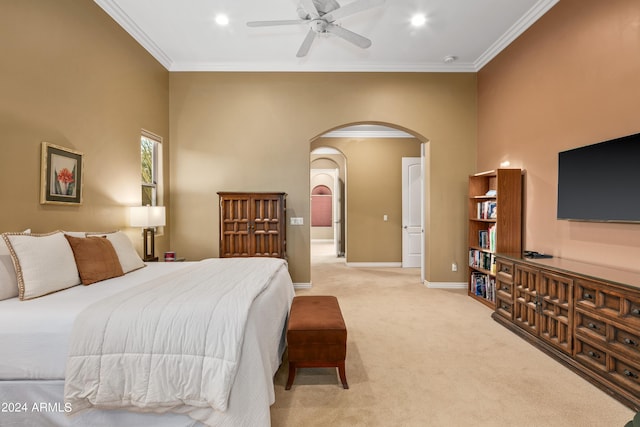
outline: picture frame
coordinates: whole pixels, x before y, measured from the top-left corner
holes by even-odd
[[[82,205],[83,169],[83,153],[67,148],[46,142],[42,142],[41,171],[41,185],[40,204],[47,204],[70,205]]]

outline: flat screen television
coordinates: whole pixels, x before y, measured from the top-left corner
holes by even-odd
[[[561,152],[558,157],[558,183],[557,218],[572,220],[618,222],[640,222],[640,133]]]

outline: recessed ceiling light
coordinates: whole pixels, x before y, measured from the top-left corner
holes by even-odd
[[[225,26],[229,24],[229,19],[227,15],[223,14],[218,14],[217,16],[216,14],[215,21],[216,23],[221,26]]]
[[[412,25],[417,27],[422,26],[426,23],[426,16],[423,14],[414,14],[411,19],[411,23]]]

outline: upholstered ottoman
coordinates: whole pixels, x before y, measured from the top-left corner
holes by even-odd
[[[320,367],[337,367],[344,390],[348,388],[345,369],[347,330],[336,296],[296,296],[293,300],[290,312],[287,330],[289,369],[289,375],[285,389],[289,390],[293,383],[297,368]]]

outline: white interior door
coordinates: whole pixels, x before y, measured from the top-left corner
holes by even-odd
[[[421,267],[423,242],[422,237],[423,233],[422,218],[422,161],[420,157],[412,157],[408,158],[402,158],[402,222],[403,226],[402,235],[402,267],[406,268]]]
[[[333,224],[334,238],[335,252],[338,257],[341,255],[341,231],[342,227],[341,208],[342,199],[340,182],[339,175],[339,170],[335,168],[333,175],[334,182],[333,189]]]

